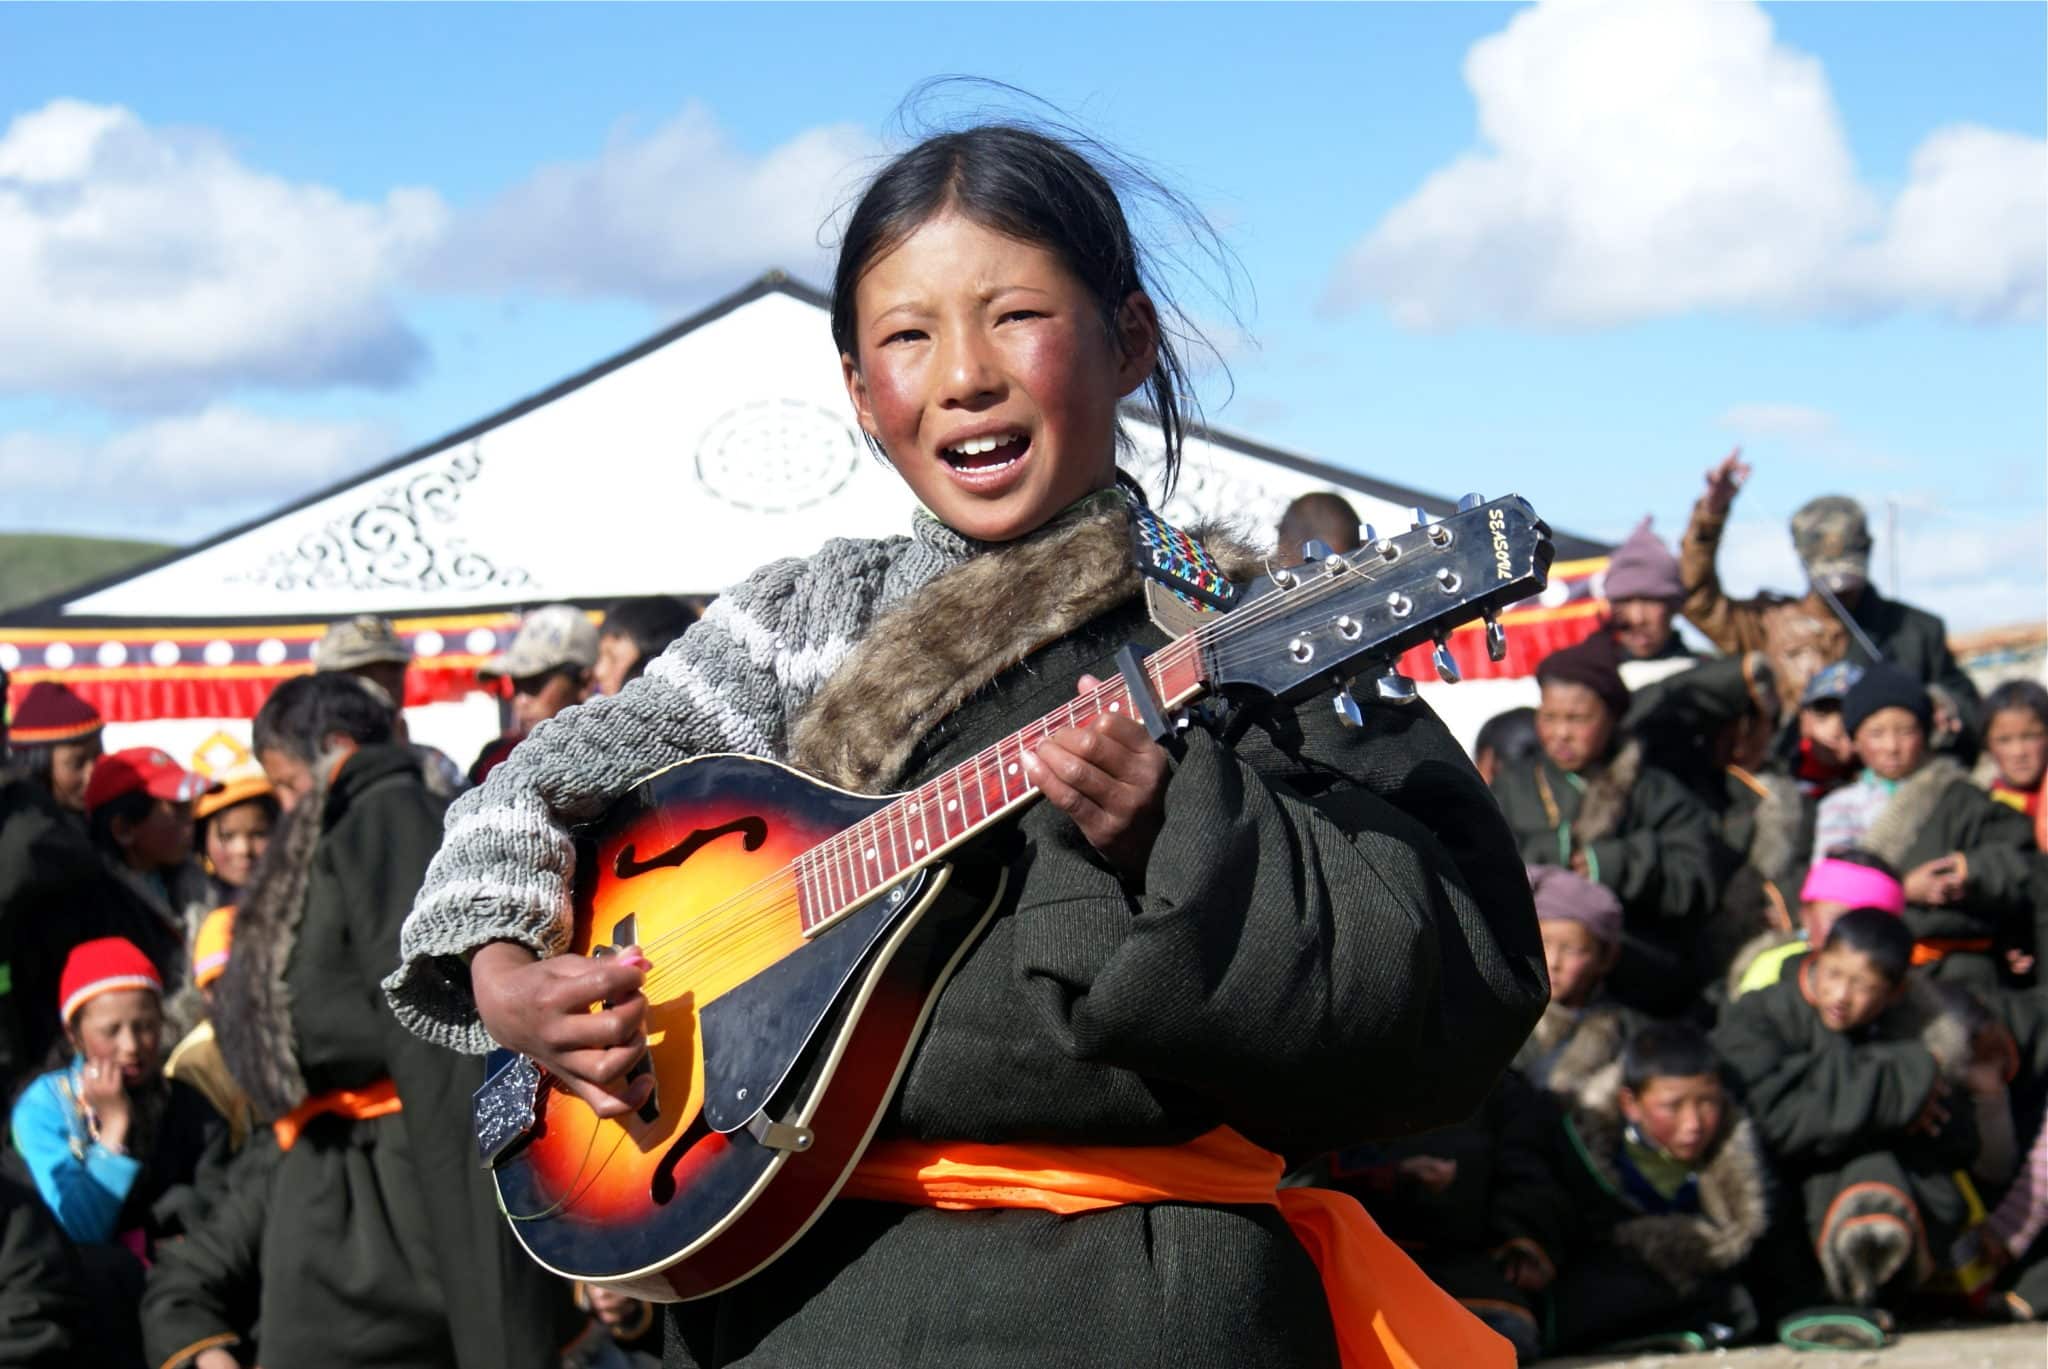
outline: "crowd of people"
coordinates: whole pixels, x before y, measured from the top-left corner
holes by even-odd
[[[0,1362],[160,1369],[615,1366],[663,1350],[672,1365],[1199,1363],[1277,1369],[1391,1362],[1482,1366],[1631,1344],[1704,1349],[1770,1333],[1799,1346],[1880,1346],[1921,1303],[2017,1317],[2048,1310],[2048,1028],[2035,957],[2048,950],[2043,788],[2048,693],[2020,683],[1979,698],[1934,619],[1875,590],[1862,510],[1824,497],[1792,519],[1807,591],[1734,600],[1717,578],[1719,538],[1746,471],[1733,457],[1712,472],[1676,557],[1644,525],[1611,558],[1599,631],[1541,662],[1539,706],[1488,723],[1469,766],[1429,710],[1369,699],[1346,728],[1326,708],[1254,707],[1170,736],[1113,710],[1036,739],[1015,764],[1045,798],[1006,833],[1007,902],[934,1000],[881,1131],[894,1171],[864,1170],[765,1277],[665,1312],[552,1276],[521,1251],[477,1156],[469,1108],[490,1042],[520,1050],[607,1118],[647,1103],[647,954],[565,957],[569,833],[660,766],[724,750],[770,755],[822,775],[921,785],[1091,688],[1127,642],[1166,645],[1170,623],[1227,604],[1267,549],[1170,528],[1115,463],[1121,402],[1143,390],[1165,438],[1167,485],[1190,417],[1170,301],[1155,292],[1111,177],[1059,136],[997,123],[928,138],[881,169],[847,218],[833,289],[833,332],[855,416],[921,504],[910,537],[847,539],[755,571],[697,620],[679,603],[535,609],[486,678],[508,681],[513,727],[464,769],[407,736],[404,644],[376,617],[341,622],[252,719],[254,772],[202,778],[154,747],[101,752],[101,719],[57,680],[23,692],[0,775],[0,1063],[13,1103],[0,1174]],[[1356,546],[1357,516],[1327,493],[1290,508],[1279,542]],[[975,1144],[986,1183],[938,1182],[958,1145]],[[1682,667],[1634,692],[1622,672],[1634,660]],[[1688,664],[1681,616],[1718,650]]]

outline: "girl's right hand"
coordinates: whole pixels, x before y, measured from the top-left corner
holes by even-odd
[[[81,1071],[80,1099],[91,1115],[98,1138],[105,1147],[118,1151],[123,1148],[130,1112],[130,1104],[120,1068],[114,1062],[89,1059]]]
[[[626,1076],[646,1051],[645,1022],[648,1004],[640,991],[649,963],[634,946],[608,958],[561,956],[542,959],[515,942],[489,942],[474,952],[470,964],[473,993],[481,1021],[496,1042],[533,1059],[602,1117],[617,1117],[638,1109],[651,1096],[655,1081],[649,1074],[627,1084]]]

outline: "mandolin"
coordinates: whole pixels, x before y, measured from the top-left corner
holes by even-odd
[[[635,1114],[602,1120],[527,1057],[496,1051],[475,1101],[476,1140],[513,1230],[532,1257],[555,1273],[662,1302],[706,1297],[759,1272],[807,1229],[861,1157],[897,1085],[939,991],[1002,901],[1005,872],[963,857],[970,842],[1036,799],[1021,758],[1054,732],[1122,711],[1165,740],[1204,696],[1292,704],[1329,691],[1348,722],[1361,721],[1353,684],[1385,704],[1412,702],[1416,686],[1392,668],[1402,653],[1434,639],[1438,673],[1457,678],[1445,638],[1456,625],[1484,617],[1491,655],[1506,653],[1498,610],[1543,588],[1552,556],[1548,530],[1522,498],[1465,498],[1455,514],[1367,544],[1241,584],[1231,607],[1147,656],[1125,646],[1114,677],[910,792],[877,797],[846,792],[772,761],[729,754],[693,758],[646,778],[578,836],[571,953],[601,957],[638,943],[655,963],[646,978],[648,1052],[635,1070],[654,1074],[654,1096]]]

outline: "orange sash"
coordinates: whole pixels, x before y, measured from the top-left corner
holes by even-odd
[[[1958,952],[1977,953],[1989,953],[1993,948],[1993,940],[1989,938],[1926,938],[1915,941],[1911,963],[1915,968],[1937,963],[1950,954]]]
[[[1226,1126],[1182,1145],[1148,1147],[1015,1145],[897,1140],[875,1143],[850,1176],[839,1196],[953,1210],[1008,1207],[1033,1208],[1067,1215],[1131,1203],[1173,1202],[1276,1206],[1317,1266],[1328,1299],[1343,1369],[1514,1368],[1512,1347],[1437,1286],[1382,1232],[1356,1200],[1342,1193],[1314,1188],[1277,1188],[1285,1162]]]
[[[304,1128],[321,1115],[335,1114],[354,1120],[366,1120],[401,1112],[402,1104],[393,1081],[387,1078],[361,1089],[340,1089],[309,1097],[289,1114],[272,1124],[280,1151],[292,1150]]]

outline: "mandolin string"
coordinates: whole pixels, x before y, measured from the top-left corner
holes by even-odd
[[[706,919],[716,917],[725,925],[690,948],[691,954],[671,964],[658,966],[643,983],[643,990],[671,983],[693,971],[704,957],[736,949],[766,922],[784,920],[797,894],[797,880],[807,875],[815,882],[827,876],[826,860],[843,861],[849,872],[861,867],[853,858],[853,846],[877,848],[896,839],[889,831],[892,817],[909,830],[909,818],[895,810],[930,789],[935,795],[948,774],[964,794],[962,775],[971,772],[978,784],[986,779],[983,769],[988,762],[1004,765],[1003,746],[1014,744],[1024,747],[1033,729],[1051,731],[1050,714],[1004,738],[925,785],[804,852],[763,879],[695,915],[689,926],[676,928],[642,947],[649,952],[701,928]],[[1243,658],[1242,644],[1230,639],[1352,586],[1376,583],[1393,563],[1381,563],[1368,570],[1339,572],[1296,590],[1287,590],[1203,626],[1152,654],[1171,668],[1208,646],[1219,661]],[[1092,705],[1097,715],[1126,691],[1120,677],[1103,683],[1065,706],[1070,720],[1081,705]],[[998,811],[1037,796],[1037,787],[1027,783],[1020,795],[1008,796],[1006,784]],[[785,927],[773,928],[778,940]]]
[[[860,865],[853,857],[853,846],[877,846],[895,839],[888,831],[892,817],[908,826],[909,818],[895,811],[907,801],[930,790],[936,795],[947,775],[955,777],[956,788],[967,793],[962,774],[972,771],[978,783],[986,779],[982,767],[991,760],[1001,767],[1005,744],[1028,744],[1027,735],[1037,727],[1051,731],[1049,714],[954,767],[937,779],[804,852],[768,876],[694,916],[689,926],[677,928],[641,948],[650,951],[701,928],[706,919],[716,917],[725,925],[690,948],[692,954],[652,972],[642,988],[668,983],[691,972],[706,955],[726,953],[769,923],[783,923],[797,897],[796,880],[807,875],[816,883],[829,875],[823,867],[827,860],[843,861],[849,874]],[[1152,654],[1172,664],[1180,664],[1207,645],[1219,661],[1244,659],[1246,644],[1228,640],[1352,586],[1374,583],[1384,578],[1392,563],[1382,562],[1368,570],[1340,572],[1297,590],[1286,590],[1198,629]],[[1118,677],[1067,704],[1069,718],[1082,704],[1093,705],[1097,714],[1125,688]],[[998,811],[1037,796],[1036,787],[1027,784],[1021,794],[1009,797],[1006,785]],[[786,924],[771,928],[775,940],[786,934]],[[850,901],[865,901],[868,890]]]

